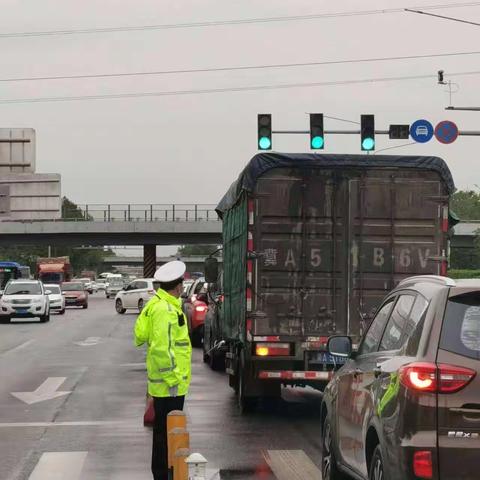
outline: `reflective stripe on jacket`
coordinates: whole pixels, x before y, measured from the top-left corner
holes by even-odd
[[[146,360],[148,377],[148,392],[151,396],[160,397],[182,396],[187,394],[191,376],[191,357],[192,351],[186,319],[181,307],[181,301],[160,288],[156,294],[146,305],[136,321],[134,333],[136,347],[147,343],[148,347]]]

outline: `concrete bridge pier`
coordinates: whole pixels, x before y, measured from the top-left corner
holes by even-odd
[[[143,246],[143,256],[144,260],[143,265],[143,270],[144,278],[153,278],[156,270],[156,244],[148,244]]]

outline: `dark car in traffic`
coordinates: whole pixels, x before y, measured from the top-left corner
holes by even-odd
[[[86,289],[84,284],[80,281],[74,281],[70,282],[63,282],[61,285],[61,291],[65,298],[65,306],[68,307],[76,306],[77,307],[81,307],[84,309],[88,309],[88,293]]]
[[[378,309],[357,350],[353,353],[351,338],[343,336],[332,336],[327,343],[331,355],[347,356],[348,360],[342,368],[336,372],[325,390],[321,412],[323,443],[323,480],[346,479],[345,474],[357,479],[386,480],[430,479],[439,480],[472,480],[480,478],[480,379],[478,375],[480,364],[480,280],[455,280],[438,276],[419,276],[405,279],[388,295]]]

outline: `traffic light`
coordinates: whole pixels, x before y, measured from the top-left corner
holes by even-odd
[[[371,151],[375,150],[375,126],[374,115],[361,115],[361,151]]]
[[[410,125],[390,125],[389,128],[389,138],[392,139],[409,139],[410,131]]]
[[[319,150],[324,148],[324,125],[323,114],[314,113],[316,114],[310,114],[310,148],[315,150]]]
[[[272,125],[271,114],[258,114],[258,150],[272,150]]]

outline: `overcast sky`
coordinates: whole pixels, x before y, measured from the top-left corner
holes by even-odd
[[[377,128],[387,128],[389,123],[410,123],[421,117],[436,123],[447,118],[457,122],[461,130],[480,129],[480,112],[445,112],[449,94],[432,79],[367,84],[141,98],[0,105],[0,127],[33,127],[37,133],[37,172],[62,174],[62,193],[78,203],[216,203],[256,150],[256,113],[271,112],[275,129],[306,129],[308,124],[307,112],[322,112],[328,115],[357,121],[362,113],[375,113]],[[208,27],[55,36],[0,38],[0,78],[107,73],[325,61],[479,50],[480,27],[408,13],[387,13],[379,15]],[[433,5],[434,0],[343,0],[335,2],[304,0],[161,0],[1,0],[0,33],[149,25],[311,14]],[[26,98],[191,90],[436,74],[440,68],[449,73],[480,71],[480,54],[445,58],[246,71],[117,78],[0,83],[0,100]],[[463,136],[454,145],[443,146],[436,141],[393,150],[389,153],[437,155],[447,160],[458,188],[473,188],[480,180],[479,156],[480,138]],[[452,77],[460,87],[453,100],[454,105],[480,105],[479,75]],[[358,136],[327,136],[325,153],[360,153]],[[275,151],[308,152],[307,136],[274,137]],[[431,11],[437,13],[480,22],[480,6]],[[376,150],[406,143],[378,136]],[[327,119],[325,128],[352,128],[349,124]]]

